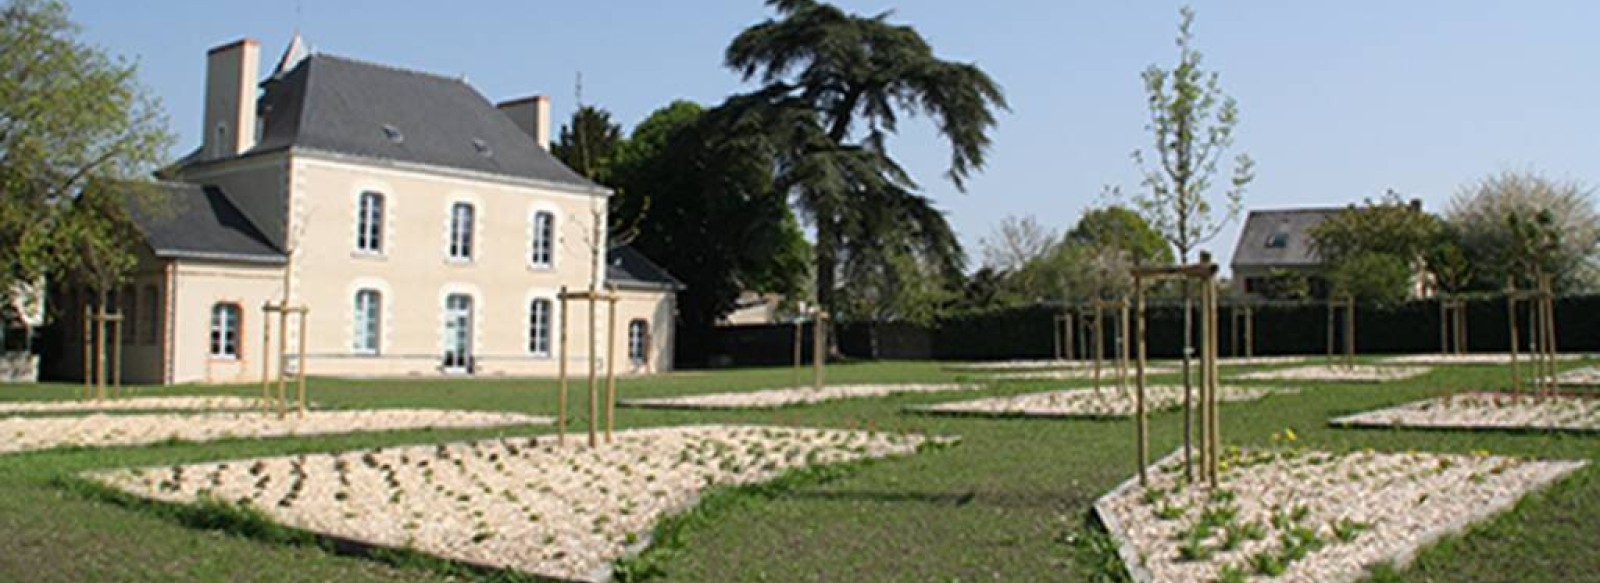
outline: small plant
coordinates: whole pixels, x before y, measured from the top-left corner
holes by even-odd
[[[1216,583],[1245,583],[1248,577],[1247,570],[1237,565],[1229,564],[1221,567]]]
[[[1286,565],[1275,555],[1269,552],[1263,551],[1250,555],[1248,561],[1252,570],[1256,574],[1271,577],[1275,577],[1283,574],[1286,570]]]
[[[1185,508],[1180,505],[1173,505],[1164,500],[1155,512],[1155,516],[1159,519],[1164,520],[1174,520],[1182,517],[1185,512]]]
[[[1354,541],[1361,533],[1371,528],[1371,524],[1352,520],[1347,517],[1339,520],[1332,525],[1332,529],[1337,540],[1347,543]]]

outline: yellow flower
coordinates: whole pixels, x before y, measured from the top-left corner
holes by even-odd
[[[1292,428],[1285,429],[1285,437],[1287,441],[1295,441],[1297,438],[1297,436]]]

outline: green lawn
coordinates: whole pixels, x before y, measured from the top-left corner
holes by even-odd
[[[1078,380],[1005,384],[979,393],[903,396],[756,412],[701,412],[618,409],[620,426],[729,422],[907,430],[961,436],[960,446],[854,467],[840,476],[787,480],[784,488],[751,489],[714,496],[713,508],[678,522],[671,547],[650,554],[647,561],[671,581],[828,581],[1115,580],[1103,535],[1086,521],[1093,499],[1133,473],[1133,422],[1001,419],[907,415],[901,406],[1087,384]],[[298,581],[445,580],[437,569],[330,553],[315,546],[285,544],[233,532],[195,528],[149,506],[127,507],[66,488],[59,479],[89,469],[499,436],[499,430],[453,430],[49,452],[0,457],[0,580],[61,581],[110,580]],[[1310,448],[1500,452],[1504,454],[1600,460],[1600,436],[1328,429],[1326,418],[1462,389],[1502,386],[1506,375],[1495,367],[1446,368],[1412,381],[1379,385],[1305,385],[1302,393],[1222,406],[1223,439],[1232,444],[1265,444],[1272,432],[1292,427]],[[1600,570],[1600,469],[1592,466],[1464,537],[1453,538],[1425,552],[1412,568],[1377,579],[1408,581],[1596,581]],[[359,381],[315,379],[310,392],[318,403],[343,408],[422,406],[555,413],[554,382],[518,380],[419,380]],[[774,387],[790,382],[788,368],[683,374],[620,382],[622,395],[643,397]],[[880,363],[830,367],[829,382],[953,380],[962,377],[930,363]],[[1169,413],[1153,417],[1152,444],[1157,455],[1178,445],[1181,415]],[[0,386],[0,399],[71,398],[73,386]],[[142,395],[171,392],[252,394],[256,387],[141,389]],[[575,384],[571,411],[580,429],[588,406],[581,382]]]

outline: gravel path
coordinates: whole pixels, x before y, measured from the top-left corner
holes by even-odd
[[[1516,429],[1590,431],[1600,431],[1600,397],[1557,396],[1545,397],[1520,396],[1516,398],[1504,393],[1475,392],[1458,394],[1337,418],[1330,421],[1333,425],[1367,427],[1417,427],[1451,429]]]
[[[293,413],[281,420],[275,414],[247,413],[112,415],[100,414],[70,417],[0,418],[0,454],[74,446],[98,447],[151,444],[171,439],[197,442],[224,439],[347,433],[429,428],[461,428],[550,424],[551,418],[507,413],[420,409],[377,409],[342,411],[309,411],[302,419]]]
[[[1092,367],[1065,370],[1054,370],[1019,372],[997,374],[985,377],[990,380],[1065,380],[1090,379],[1095,376]],[[1145,372],[1147,376],[1176,373],[1180,370],[1176,366],[1156,365],[1146,367]],[[1102,364],[1100,375],[1103,381],[1114,380],[1116,369],[1114,363],[1108,362]],[[1130,363],[1128,370],[1128,378],[1132,379],[1135,373],[1134,368]]]
[[[1557,384],[1573,386],[1600,386],[1600,367],[1586,367],[1584,368],[1576,369],[1563,372],[1556,375],[1555,380]]]
[[[979,372],[1057,370],[1083,368],[1092,366],[1092,362],[1079,360],[1010,360],[1003,361],[954,363],[943,366],[945,370],[956,371]]]
[[[1265,380],[1378,383],[1410,379],[1431,372],[1432,368],[1420,366],[1391,366],[1359,365],[1348,366],[1331,364],[1258,371],[1233,376],[1233,380]]]
[[[698,426],[622,431],[611,445],[591,449],[574,439],[563,446],[550,436],[442,444],[89,473],[89,478],[143,497],[186,504],[203,497],[249,505],[287,526],[387,547],[409,548],[450,559],[562,579],[606,580],[612,562],[641,547],[659,519],[689,509],[709,488],[765,481],[793,468],[913,453],[929,439],[918,436],[838,430],[736,426]]]
[[[864,384],[860,385],[830,385],[818,390],[809,387],[774,389],[746,392],[717,393],[663,398],[631,399],[618,402],[623,406],[643,408],[687,409],[760,409],[811,404],[841,399],[879,397],[897,394],[916,393],[929,393],[978,390],[984,387],[974,384]]]
[[[1388,364],[1445,365],[1509,365],[1511,361],[1510,353],[1473,353],[1469,354],[1421,354],[1398,356],[1383,359],[1381,362]],[[1583,359],[1585,354],[1557,354],[1557,361],[1575,361]],[[1532,363],[1531,355],[1522,353],[1517,356],[1519,362],[1525,365]]]
[[[1090,389],[1074,389],[910,407],[906,409],[919,412],[995,416],[1050,417],[1122,417],[1136,415],[1136,397],[1131,386],[1125,391],[1114,388]],[[1146,386],[1147,410],[1153,412],[1181,407],[1184,401],[1183,386]],[[1291,393],[1296,391],[1248,387],[1222,386],[1218,396],[1220,401],[1248,401],[1262,398],[1273,393]]]
[[[1282,449],[1247,451],[1230,456],[1219,493],[1182,485],[1178,464],[1165,460],[1152,471],[1150,488],[1142,488],[1132,479],[1096,502],[1096,508],[1119,543],[1121,555],[1138,581],[1173,582],[1216,581],[1225,565],[1255,580],[1279,582],[1347,582],[1363,576],[1370,565],[1392,561],[1404,565],[1421,549],[1441,537],[1509,508],[1520,498],[1586,465],[1584,461],[1535,461],[1488,455],[1348,453],[1340,454]],[[1261,565],[1276,562],[1283,573],[1269,578]],[[1225,544],[1230,530],[1235,533],[1232,548]]]
[[[262,399],[225,396],[167,396],[163,397],[138,397],[111,399],[99,401],[76,400],[68,401],[0,401],[0,414],[59,413],[69,413],[103,411],[246,411],[263,409]]]

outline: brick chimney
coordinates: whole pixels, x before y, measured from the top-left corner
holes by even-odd
[[[210,49],[207,53],[206,86],[203,127],[202,159],[214,159],[233,157],[252,148],[257,140],[257,84],[259,80],[259,44],[253,39],[246,38]]]
[[[550,139],[550,97],[541,95],[527,97],[498,103],[497,108],[511,118],[517,127],[534,139],[538,146],[548,151]]]

